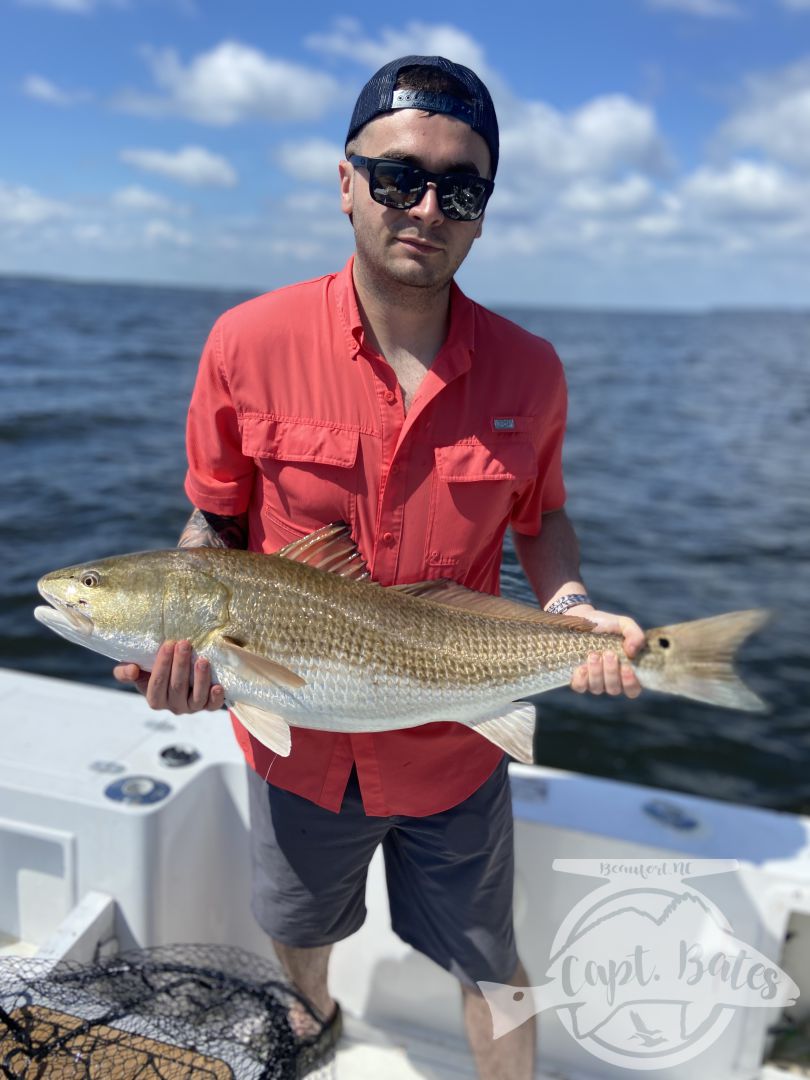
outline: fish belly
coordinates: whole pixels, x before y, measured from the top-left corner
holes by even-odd
[[[533,678],[494,686],[457,686],[429,685],[405,678],[359,670],[343,663],[292,658],[287,661],[289,668],[306,681],[303,687],[291,690],[234,673],[213,653],[210,658],[215,676],[225,689],[227,699],[232,702],[246,702],[280,715],[291,725],[340,732],[377,732],[415,727],[426,723],[449,720],[472,724],[502,706],[506,710],[511,702],[567,683],[571,675],[566,672],[537,673]]]

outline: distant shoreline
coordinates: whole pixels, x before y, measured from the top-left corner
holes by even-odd
[[[701,307],[666,307],[656,306],[644,307],[544,304],[530,306],[523,304],[508,305],[480,300],[484,305],[502,313],[540,312],[569,314],[576,313],[602,316],[697,317],[723,315],[805,316],[810,318],[810,306],[724,305]],[[272,290],[275,286],[198,284],[173,281],[148,281],[113,278],[86,278],[67,275],[26,273],[0,271],[0,286],[9,283],[32,284],[47,284],[76,287],[102,287],[208,293],[250,298]]]

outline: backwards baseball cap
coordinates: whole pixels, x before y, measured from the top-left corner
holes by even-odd
[[[499,138],[497,118],[491,97],[485,85],[471,69],[440,56],[410,55],[391,61],[374,74],[361,91],[354,109],[346,138],[346,145],[370,121],[380,115],[401,108],[411,108],[447,114],[463,121],[484,138],[489,148],[491,160],[491,174],[494,179],[499,157]],[[396,83],[402,70],[415,66],[434,68],[455,78],[465,89],[465,100],[451,93],[424,90],[396,89]]]

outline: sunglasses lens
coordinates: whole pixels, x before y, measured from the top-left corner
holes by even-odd
[[[418,171],[408,166],[395,163],[382,162],[375,165],[371,178],[371,194],[376,201],[390,207],[401,209],[407,209],[417,204],[425,191],[425,183],[418,178]]]
[[[448,217],[454,220],[475,220],[482,214],[487,200],[487,190],[486,186],[472,177],[467,176],[456,179],[445,177],[439,186],[440,202],[443,213]]]

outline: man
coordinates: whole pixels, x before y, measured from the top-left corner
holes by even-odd
[[[187,493],[196,507],[180,545],[224,545],[269,552],[333,520],[346,520],[374,576],[382,585],[449,577],[476,589],[497,593],[504,531],[511,524],[518,556],[535,593],[548,610],[587,616],[602,630],[622,631],[628,656],[639,648],[644,635],[632,620],[594,610],[579,576],[577,540],[566,514],[560,463],[567,397],[561,367],[552,346],[466,299],[452,279],[480,232],[498,161],[498,127],[489,93],[473,71],[441,58],[409,56],[386,65],[369,81],[357,100],[339,170],[341,206],[354,227],[356,252],[342,272],[270,293],[223,315],[214,328],[204,352],[189,413]],[[533,1070],[534,1026],[530,1023],[494,1043],[487,1006],[474,985],[484,979],[527,985],[512,936],[512,832],[507,767],[500,749],[455,723],[370,735],[344,735],[296,729],[289,759],[275,757],[233,721],[249,765],[254,871],[254,911],[293,981],[326,1017],[340,1017],[326,985],[331,944],[355,931],[363,921],[366,867],[376,846],[383,842],[394,930],[461,979],[468,1035],[481,1077],[528,1078]],[[139,684],[151,706],[180,713],[222,707],[224,694],[200,659],[192,672],[189,642],[165,643],[150,677],[129,664],[116,668],[118,679]],[[572,679],[574,690],[636,696],[641,689],[628,664],[594,655]]]

